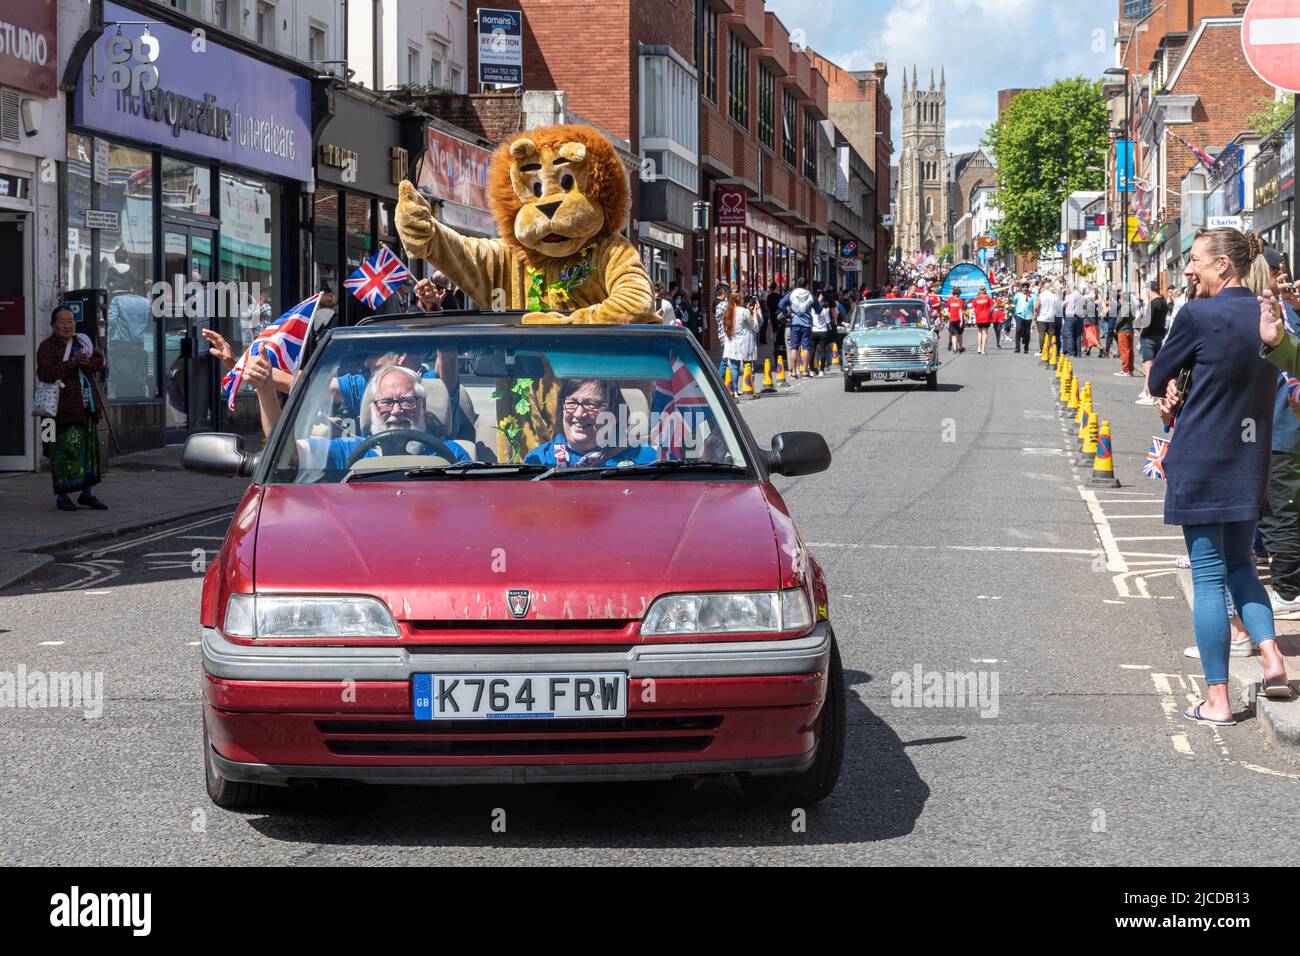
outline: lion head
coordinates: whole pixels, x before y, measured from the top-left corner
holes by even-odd
[[[488,192],[500,236],[535,266],[542,266],[547,260],[570,257],[594,239],[622,229],[628,213],[629,194],[625,170],[614,148],[603,135],[586,125],[558,125],[530,130],[510,138],[495,152],[488,170]]]

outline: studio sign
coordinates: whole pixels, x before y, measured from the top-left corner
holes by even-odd
[[[48,59],[48,42],[44,34],[0,20],[0,54],[43,67]]]

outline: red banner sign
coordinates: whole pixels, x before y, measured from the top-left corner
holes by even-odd
[[[9,86],[49,98],[56,95],[58,61],[57,30],[58,0],[6,0],[0,7],[0,85]]]
[[[482,210],[488,210],[487,189],[487,172],[492,152],[430,127],[426,129],[426,152],[419,165],[417,187],[428,189],[436,198],[449,200]]]

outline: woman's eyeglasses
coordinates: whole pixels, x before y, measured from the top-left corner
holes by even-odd
[[[583,411],[589,413],[597,413],[609,409],[609,403],[605,401],[595,400],[586,400],[566,399],[563,404],[564,411],[568,413],[574,413],[581,409]]]

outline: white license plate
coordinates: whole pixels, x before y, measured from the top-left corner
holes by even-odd
[[[627,708],[627,674],[614,673],[537,674],[413,674],[414,717],[418,720],[436,720],[625,717]]]
[[[906,373],[900,372],[878,372],[871,374],[871,380],[876,381],[900,381],[904,379]]]

